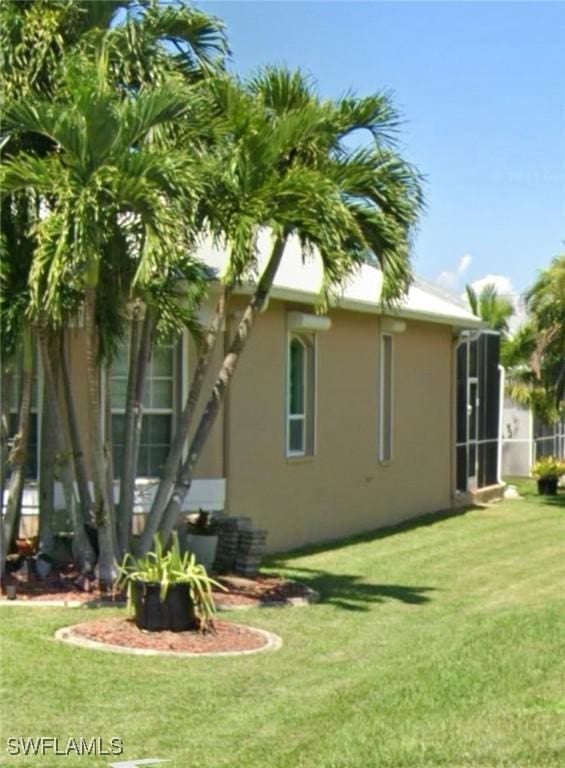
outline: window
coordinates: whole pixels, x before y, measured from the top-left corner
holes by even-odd
[[[172,436],[173,420],[176,398],[177,346],[172,344],[161,344],[154,351],[149,362],[143,400],[143,415],[138,466],[138,476],[143,477],[155,477],[159,476],[167,456]],[[114,470],[118,478],[120,474],[122,461],[129,358],[128,349],[125,345],[117,355],[112,370],[112,417]]]
[[[382,462],[390,462],[392,458],[393,407],[392,387],[393,356],[393,339],[392,335],[382,333],[381,338],[380,369],[380,392],[379,399],[380,403],[379,412],[380,431],[379,438],[379,460]]]
[[[312,455],[314,451],[315,348],[313,335],[290,335],[289,340],[287,374],[287,456],[297,456]]]

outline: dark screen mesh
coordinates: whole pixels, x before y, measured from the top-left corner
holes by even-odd
[[[478,386],[477,426],[476,435],[478,443],[472,441],[467,445],[457,448],[457,489],[463,491],[467,490],[467,478],[477,476],[477,487],[484,487],[497,482],[498,468],[498,450],[500,399],[500,376],[498,368],[500,340],[498,335],[486,331],[471,341],[467,340],[461,343],[457,350],[457,411],[456,415],[457,443],[465,443],[470,438],[467,430],[468,420],[468,391],[475,402],[475,386],[468,382],[476,377]]]
[[[461,446],[456,449],[457,457],[457,490],[462,491],[466,491],[467,487],[467,473],[466,450],[466,446]]]
[[[467,383],[467,344],[461,344],[457,350],[457,420],[457,433],[456,442],[460,443],[466,441],[467,433],[467,395],[466,391]]]
[[[485,422],[486,426],[486,439],[497,439],[499,430],[500,388],[500,374],[498,369],[499,359],[499,349],[500,341],[498,335],[490,334],[486,336],[486,354],[485,358],[486,368],[486,406],[485,410],[486,416]]]
[[[497,483],[498,479],[498,443],[496,442],[485,443],[485,470],[484,485],[489,486]]]

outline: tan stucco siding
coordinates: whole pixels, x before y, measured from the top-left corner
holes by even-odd
[[[297,307],[272,301],[268,311],[260,318],[243,355],[230,392],[228,449],[227,453],[228,507],[230,514],[251,516],[255,525],[269,530],[269,549],[273,551],[371,529],[449,506],[451,461],[451,329],[417,322],[407,323],[407,332],[394,336],[394,458],[388,467],[377,463],[377,424],[379,368],[379,320],[375,316],[343,311],[332,311],[332,330],[317,334],[316,456],[300,459],[285,458],[285,390],[287,345],[286,312]]]
[[[199,459],[195,471],[195,478],[224,478],[223,459],[223,409],[221,409]],[[206,399],[210,394],[223,360],[224,354],[224,341],[223,334],[220,334],[213,352],[210,367],[202,387],[202,394],[193,421],[193,426],[190,435],[192,437],[206,404]],[[186,386],[190,386],[197,361],[197,352],[194,344],[191,340],[189,347],[185,368],[185,378]]]

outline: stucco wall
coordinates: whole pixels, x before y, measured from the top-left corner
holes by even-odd
[[[223,459],[223,421],[224,417],[222,408],[219,413],[202,453],[195,470],[195,478],[224,478]],[[190,434],[192,436],[206,404],[206,397],[210,394],[223,360],[224,354],[223,333],[218,338],[212,357],[210,368],[203,384],[201,397],[193,421],[193,428]],[[191,340],[185,366],[185,380],[189,386],[193,376],[197,360],[197,353],[193,342]]]
[[[381,466],[377,459],[377,429],[379,365],[379,320],[375,316],[343,311],[331,312],[332,329],[317,335],[316,455],[301,459],[286,459],[285,449],[286,314],[298,306],[272,301],[267,312],[260,317],[234,378],[228,406],[227,499],[230,514],[251,516],[255,525],[269,530],[268,547],[274,551],[368,530],[450,506],[451,489],[452,431],[452,344],[450,327],[408,321],[405,333],[394,336],[394,457],[389,466]]]

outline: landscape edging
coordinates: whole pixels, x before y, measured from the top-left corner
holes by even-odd
[[[262,652],[279,650],[283,643],[282,638],[271,632],[259,628],[236,624],[265,637],[266,642],[262,647],[246,650],[207,652],[174,651],[143,648],[131,648],[93,640],[73,633],[74,625],[61,628],[55,632],[55,639],[66,644],[86,649],[142,656],[160,656],[184,658],[249,655]]]

